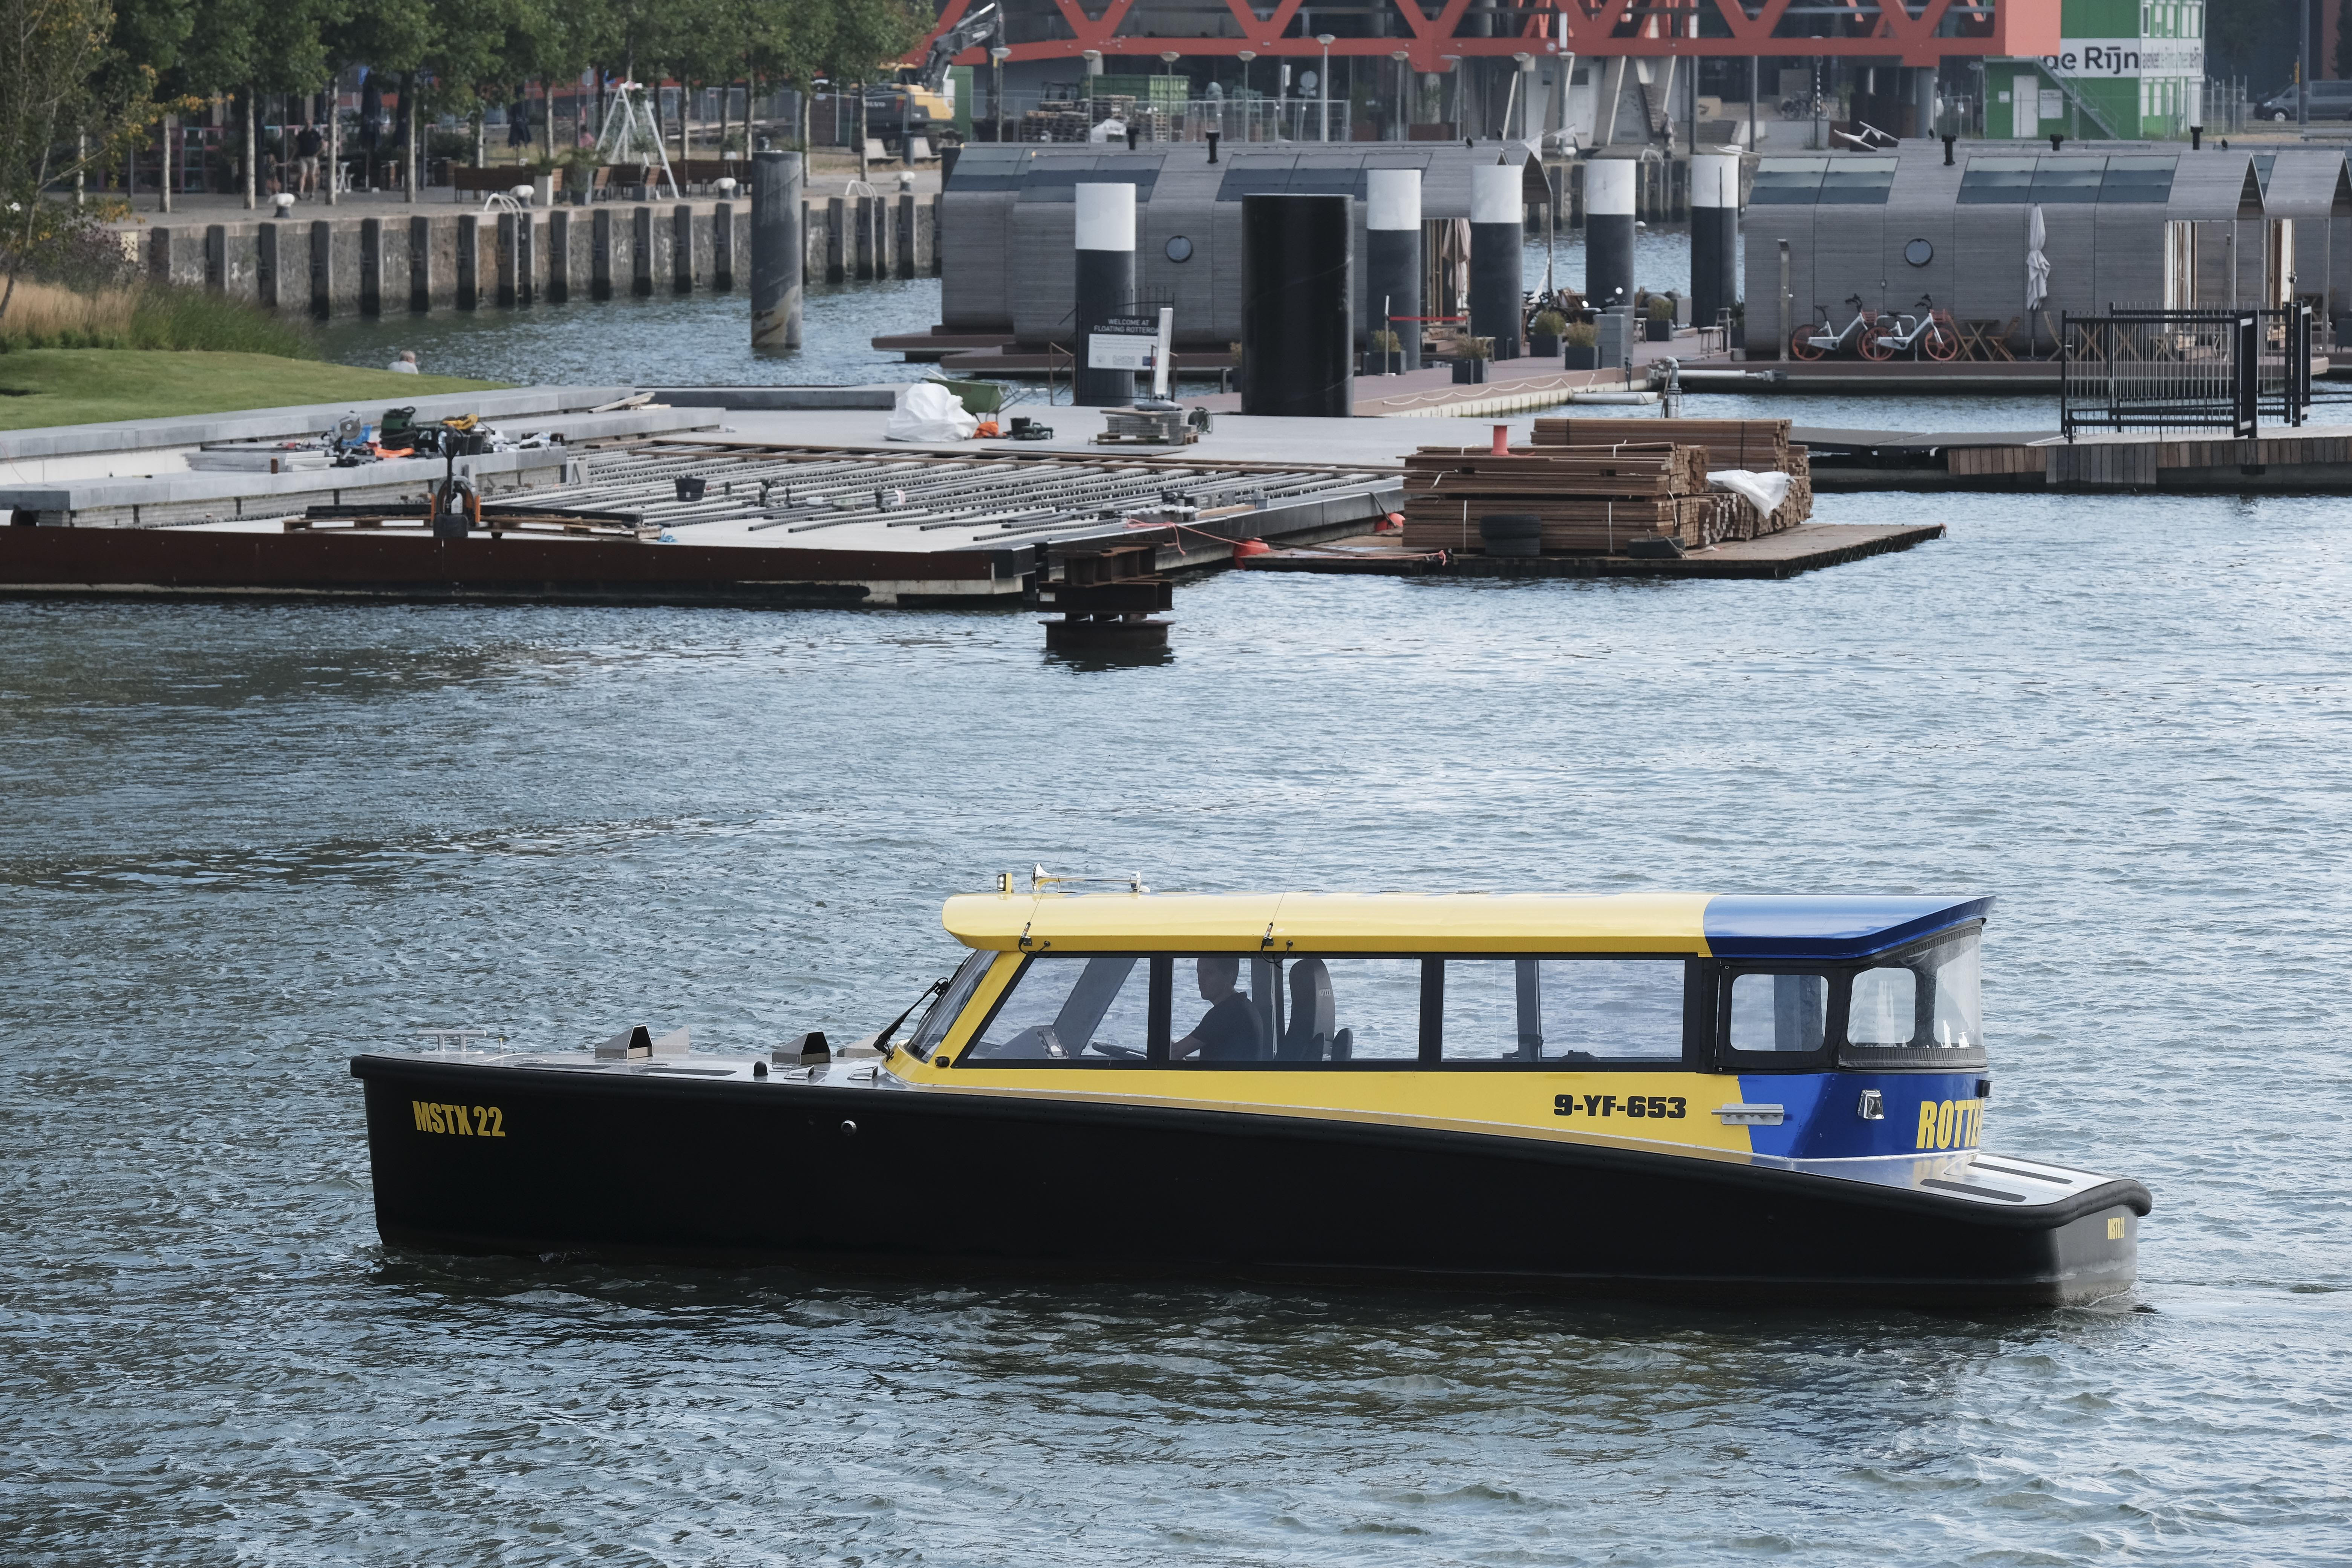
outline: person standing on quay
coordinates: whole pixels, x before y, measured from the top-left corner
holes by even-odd
[[[297,194],[305,197],[314,195],[323,142],[316,125],[306,124],[298,134],[295,144],[297,162]]]

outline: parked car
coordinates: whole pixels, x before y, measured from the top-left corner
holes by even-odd
[[[2312,121],[2331,120],[2352,120],[2352,80],[2313,80],[2309,85],[2308,116]],[[2257,117],[2278,122],[2288,122],[2296,120],[2297,89],[2292,84],[2257,105]]]

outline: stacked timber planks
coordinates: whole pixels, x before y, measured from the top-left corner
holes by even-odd
[[[1542,519],[1540,547],[1547,553],[1624,553],[1637,540],[1664,536],[1691,550],[1717,543],[1736,522],[1737,498],[1707,490],[1706,452],[1698,447],[1655,443],[1639,446],[1621,444],[1606,451],[1514,448],[1505,455],[1476,447],[1422,447],[1405,461],[1404,546],[1409,550],[1479,550],[1479,521],[1492,514],[1529,514]]]
[[[1579,450],[1612,449],[1628,445],[1664,442],[1703,448],[1709,471],[1734,469],[1788,474],[1792,480],[1788,498],[1769,518],[1759,515],[1751,504],[1736,497],[1724,538],[1750,539],[1792,528],[1811,517],[1812,489],[1807,448],[1790,444],[1790,421],[1774,419],[1559,418],[1534,420],[1531,440],[1535,447]]]

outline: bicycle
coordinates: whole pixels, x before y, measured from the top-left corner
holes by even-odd
[[[1878,312],[1864,308],[1859,296],[1849,296],[1845,302],[1854,307],[1858,314],[1843,329],[1831,333],[1826,310],[1823,321],[1800,327],[1791,336],[1790,347],[1793,357],[1804,361],[1817,361],[1852,346],[1867,357],[1881,358],[1885,355],[1871,354],[1871,344],[1877,332]]]
[[[1925,317],[1897,315],[1895,328],[1881,327],[1864,336],[1858,350],[1865,358],[1883,363],[1900,352],[1908,351],[1942,363],[1958,358],[1960,342],[1948,312],[1934,306],[1931,296],[1923,295],[1917,303],[1927,310]]]

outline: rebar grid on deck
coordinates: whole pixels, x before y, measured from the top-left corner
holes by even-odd
[[[1070,455],[1029,457],[715,447],[697,442],[656,442],[592,452],[582,460],[582,481],[509,500],[539,510],[630,515],[668,530],[728,521],[794,535],[860,523],[927,534],[961,528],[977,543],[1088,534],[1121,528],[1133,512],[1162,509],[1175,497],[1197,516],[1238,515],[1273,503],[1321,495],[1335,497],[1393,483],[1393,477],[1369,470],[1320,466],[1203,463],[1179,456],[1150,459]],[[700,479],[706,489],[698,500],[677,500],[680,479]]]

